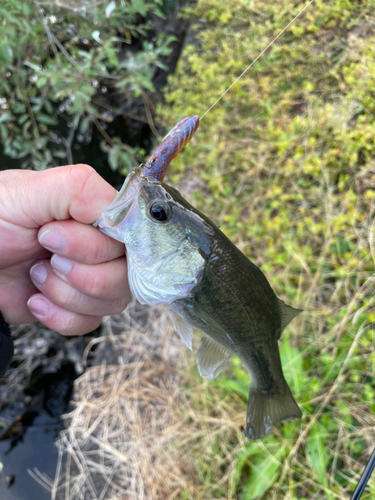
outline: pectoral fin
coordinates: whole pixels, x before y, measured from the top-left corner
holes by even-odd
[[[171,310],[173,323],[176,331],[180,336],[184,344],[191,350],[192,350],[193,331],[193,328],[184,321],[178,314]]]
[[[211,380],[215,378],[223,369],[230,357],[229,351],[221,345],[208,337],[204,336],[201,341],[197,354],[197,363],[199,372],[202,377]]]

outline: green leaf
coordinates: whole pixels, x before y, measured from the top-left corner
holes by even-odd
[[[258,497],[263,498],[263,496],[269,488],[274,485],[278,471],[281,466],[280,459],[284,449],[280,449],[274,456],[269,456],[258,465],[251,463],[250,468],[251,471],[248,479],[245,483],[242,491],[241,500],[252,500],[258,498]]]
[[[13,61],[13,51],[11,46],[10,45],[6,45],[2,44],[0,46],[0,61],[1,59],[9,64],[11,64]]]
[[[0,123],[3,122],[9,121],[13,121],[14,119],[14,117],[8,112],[4,112],[0,114]]]
[[[20,22],[17,17],[12,14],[6,10],[2,10],[3,17],[8,21],[11,23],[15,24],[19,26],[20,26]]]
[[[140,13],[141,15],[146,16],[147,12],[147,7],[146,3],[142,0],[132,0],[132,3],[136,11]]]
[[[329,365],[325,365],[329,368],[328,369],[322,380],[322,384],[330,380],[335,380],[337,376],[340,371],[342,364],[346,357],[347,357],[348,349],[343,349],[333,362],[332,361]]]
[[[329,436],[327,436],[327,429],[317,422],[312,429],[310,435],[307,440],[306,447],[306,451],[307,457],[312,467],[318,473],[318,481],[322,486],[327,487],[327,481],[326,477],[327,471],[327,466],[329,459],[329,454],[326,441]]]
[[[29,117],[29,114],[27,113],[20,115],[18,121],[18,122],[20,125],[24,124]]]
[[[80,123],[79,130],[81,134],[85,134],[89,129],[91,122],[91,121],[90,117],[87,116],[83,118]]]
[[[224,380],[212,382],[212,385],[231,389],[245,397],[247,399],[248,399],[249,393],[249,385],[242,381],[237,380],[225,379]]]
[[[284,338],[282,343],[280,347],[280,355],[282,363],[284,374],[288,382],[291,386],[292,392],[298,394],[301,392],[303,385],[305,377],[303,370],[303,359],[301,354],[298,349],[291,347],[288,339]]]
[[[37,72],[39,72],[43,69],[38,65],[29,61],[25,61],[24,64],[32,69]]]
[[[38,79],[36,83],[36,87],[40,89],[44,87],[47,82],[48,81],[46,77],[43,76]]]
[[[58,122],[55,118],[41,113],[37,113],[36,116],[36,120],[47,125],[56,125]]]
[[[57,150],[53,152],[53,155],[55,158],[64,159],[67,157],[67,152],[64,150]]]
[[[51,101],[47,100],[44,102],[44,106],[49,115],[53,115],[53,107]]]
[[[5,141],[8,137],[8,132],[7,128],[4,124],[0,123],[0,136],[3,141]]]

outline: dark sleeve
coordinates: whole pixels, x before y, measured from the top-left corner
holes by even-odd
[[[4,375],[10,364],[12,360],[14,349],[13,341],[11,337],[11,333],[9,325],[5,321],[1,312],[0,313],[0,379]]]

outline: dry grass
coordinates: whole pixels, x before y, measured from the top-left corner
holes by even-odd
[[[105,333],[99,341],[107,346],[104,351],[116,353],[119,364],[106,366],[104,364],[90,368],[76,381],[74,410],[64,417],[66,426],[57,443],[59,458],[54,482],[36,471],[34,477],[50,489],[52,500],[74,500],[145,499],[149,500],[221,498],[216,493],[227,490],[230,483],[232,492],[235,488],[235,457],[244,443],[240,427],[243,423],[245,406],[239,397],[221,401],[218,393],[200,379],[188,375],[188,365],[195,361],[174,332],[171,320],[165,309],[149,308],[144,309],[133,303],[125,313],[104,324]],[[112,331],[122,328],[122,333],[114,336]],[[211,474],[211,480],[207,482],[207,474]]]
[[[153,499],[171,497],[173,493],[185,489],[189,483],[189,475],[194,476],[194,467],[180,455],[179,450],[170,445],[177,424],[174,409],[178,401],[178,391],[175,384],[180,377],[172,368],[161,365],[138,362],[125,366],[94,367],[78,380],[76,393],[80,400],[73,412],[66,417],[67,429],[62,435],[58,445],[60,454],[67,454],[66,472],[55,481],[52,498],[87,499],[121,498],[126,499],[138,498]]]

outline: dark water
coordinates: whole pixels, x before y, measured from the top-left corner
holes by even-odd
[[[32,426],[28,428],[23,436],[22,441],[9,451],[11,444],[11,440],[0,441],[0,461],[4,466],[3,470],[0,474],[0,500],[50,500],[51,497],[50,492],[45,489],[32,478],[27,470],[36,468],[41,472],[54,479],[57,460],[57,448],[53,445],[59,430],[63,429],[61,423],[56,424],[56,420],[46,415],[41,414],[33,420]]]
[[[36,468],[42,473],[53,479],[57,462],[57,449],[54,444],[59,432],[64,428],[60,416],[70,410],[69,404],[73,388],[73,384],[78,375],[73,361],[67,359],[70,355],[79,358],[87,342],[81,337],[63,341],[62,337],[57,334],[50,332],[47,356],[40,355],[40,364],[28,377],[13,386],[12,392],[7,394],[7,402],[0,413],[0,421],[7,425],[7,428],[0,428],[0,461],[3,465],[3,469],[0,473],[0,500],[49,500],[51,496],[49,491],[41,486],[27,471]],[[30,343],[29,348],[31,353],[33,344]],[[12,375],[12,365],[9,371]]]

